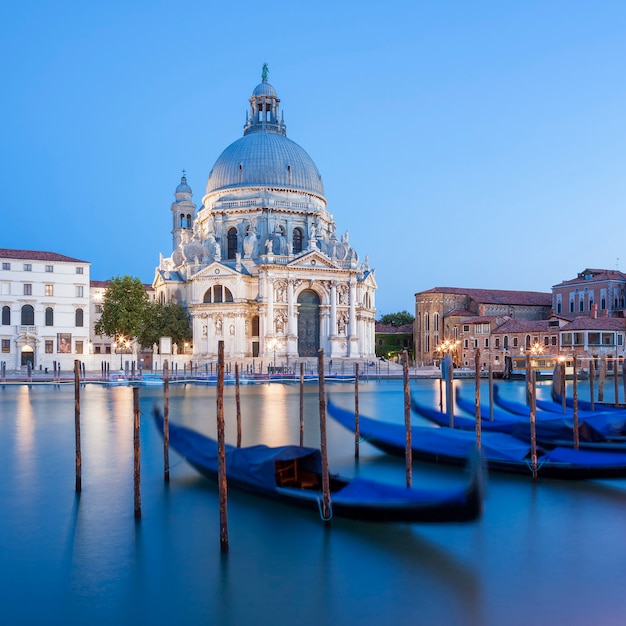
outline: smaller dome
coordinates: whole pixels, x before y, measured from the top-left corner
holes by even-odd
[[[264,79],[260,84],[256,86],[252,93],[252,97],[266,96],[274,98],[277,98],[277,93],[273,86]]]
[[[181,182],[177,187],[175,192],[176,194],[183,193],[192,194],[192,189],[188,186],[186,177],[182,175]]]

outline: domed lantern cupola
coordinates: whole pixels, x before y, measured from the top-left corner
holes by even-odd
[[[251,133],[260,131],[273,132],[286,136],[286,127],[282,119],[279,120],[279,105],[280,101],[274,88],[267,80],[269,71],[267,63],[264,63],[262,71],[262,82],[254,89],[250,101],[250,111],[247,117],[244,127],[244,135]]]

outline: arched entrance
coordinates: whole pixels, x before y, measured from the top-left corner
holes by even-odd
[[[27,345],[22,348],[21,355],[21,366],[26,367],[30,363],[31,368],[34,368],[34,351],[33,346]]]
[[[317,356],[320,340],[320,300],[317,294],[313,291],[309,290],[305,290],[298,295],[298,355],[301,357]]]

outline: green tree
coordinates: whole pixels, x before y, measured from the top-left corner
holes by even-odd
[[[144,321],[146,310],[149,300],[144,286],[140,279],[127,276],[122,277],[118,276],[113,278],[105,290],[102,306],[102,314],[94,329],[97,334],[112,337],[123,337],[127,340],[133,340],[140,336]]]
[[[173,343],[178,345],[179,350],[182,350],[185,342],[191,341],[192,335],[189,316],[182,305],[170,303],[164,304],[149,301],[145,310],[143,327],[138,339],[143,348],[158,344],[161,337],[171,337]]]
[[[397,327],[413,323],[415,317],[405,310],[400,312],[383,315],[378,321],[383,324],[392,326]]]

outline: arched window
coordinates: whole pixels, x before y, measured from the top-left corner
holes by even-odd
[[[229,228],[227,235],[227,259],[233,259],[236,257],[237,247],[237,232],[236,228]]]
[[[503,348],[504,350],[508,350],[509,348],[509,340],[508,336],[504,336],[503,341]]]
[[[80,309],[76,309],[75,314],[75,326],[78,327],[82,327],[84,318],[83,310],[79,308]]]
[[[192,219],[191,214],[187,214],[187,228],[190,229],[192,228]]]
[[[2,309],[2,325],[10,325],[10,319],[11,315],[10,308],[9,306],[4,306]]]
[[[180,228],[185,228],[185,216],[186,215],[182,214],[180,216]]]
[[[228,288],[221,285],[215,285],[209,288],[205,293],[203,299],[203,303],[208,304],[215,303],[230,302],[234,302],[233,298],[232,293]]]
[[[530,349],[531,345],[531,339],[530,335],[527,335],[525,339],[525,345],[527,349]]]
[[[53,326],[54,324],[54,312],[52,307],[47,307],[45,310],[45,325],[48,326]]]
[[[34,308],[30,305],[24,305],[21,310],[21,324],[26,326],[30,325],[34,325]]]
[[[302,252],[303,246],[303,232],[301,228],[295,228],[293,231],[293,253],[296,254]]]

